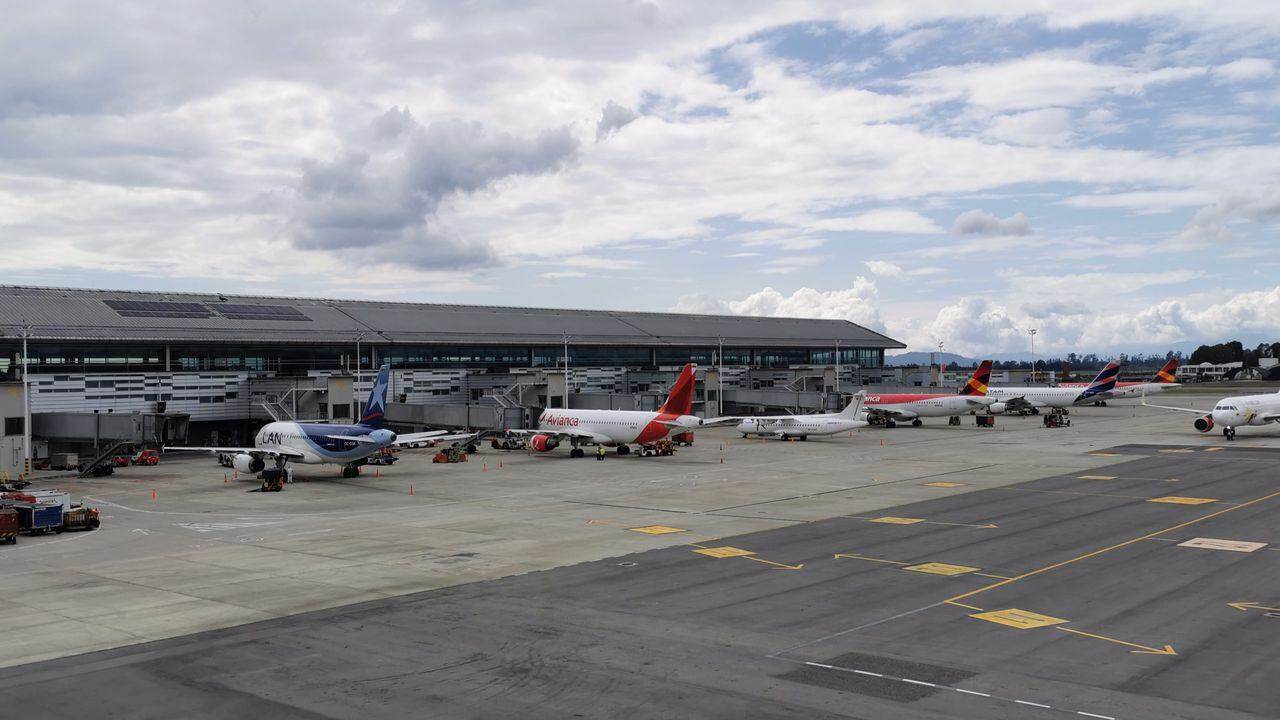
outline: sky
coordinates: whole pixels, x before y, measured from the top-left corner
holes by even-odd
[[[38,285],[838,318],[866,325],[920,350],[936,348],[971,355],[1025,352],[1034,327],[1038,352],[1147,352],[1187,343],[1280,340],[1280,14],[1264,2],[1103,1],[633,2],[264,2],[78,3],[53,1],[11,7],[0,33],[0,282]]]

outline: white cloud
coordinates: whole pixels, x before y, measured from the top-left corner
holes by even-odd
[[[672,310],[676,312],[717,312],[756,316],[832,319],[843,319],[880,331],[884,326],[877,307],[878,291],[875,282],[858,275],[852,287],[843,290],[821,291],[806,287],[799,288],[789,296],[769,287],[738,300],[718,300],[703,294],[681,296]]]
[[[1021,145],[1067,145],[1071,143],[1074,134],[1070,111],[1064,108],[1046,108],[1027,112],[996,116],[984,134],[993,139]]]
[[[902,81],[906,87],[922,92],[937,94],[939,99],[963,99],[975,106],[994,112],[1038,109],[1053,106],[1077,107],[1092,103],[1109,94],[1134,95],[1153,85],[1175,82],[1202,76],[1206,70],[1198,67],[1173,67],[1148,70],[1116,65],[1097,64],[1070,54],[1053,51],[996,64],[971,63],[961,66],[940,67],[912,74]]]
[[[1224,82],[1233,83],[1251,82],[1271,77],[1275,72],[1275,66],[1271,60],[1263,58],[1244,58],[1216,66],[1211,70],[1214,77]]]
[[[957,235],[1016,236],[1022,236],[1033,235],[1033,230],[1029,220],[1024,213],[1018,213],[1003,219],[979,209],[974,209],[963,213],[957,217],[953,225],[952,232]]]
[[[941,228],[929,218],[913,210],[899,209],[878,209],[845,218],[828,218],[812,222],[811,226],[819,230],[832,231],[851,231],[917,234],[931,234],[943,232]]]
[[[901,276],[903,272],[902,268],[894,263],[878,260],[871,260],[863,262],[866,266],[874,275],[886,277],[894,277]]]

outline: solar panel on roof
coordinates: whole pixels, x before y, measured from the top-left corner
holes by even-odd
[[[169,302],[122,300],[104,300],[103,302],[123,317],[129,317],[142,318],[146,317],[157,318],[208,318],[214,315],[204,304],[187,302]]]
[[[311,321],[311,319],[294,307],[278,305],[256,305],[220,303],[211,306],[227,319],[248,320],[300,321]]]

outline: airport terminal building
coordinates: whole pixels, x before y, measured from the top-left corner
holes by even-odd
[[[34,430],[40,436],[41,415],[64,413],[138,413],[188,417],[192,439],[232,441],[252,424],[276,418],[349,420],[367,385],[369,371],[387,361],[393,366],[391,419],[410,425],[509,425],[522,422],[521,408],[543,406],[602,407],[646,407],[657,401],[684,362],[700,364],[700,401],[767,407],[770,393],[825,393],[841,382],[873,381],[886,351],[906,347],[898,341],[847,321],[270,297],[0,286],[0,369],[7,380],[18,378],[23,335],[27,334]]]

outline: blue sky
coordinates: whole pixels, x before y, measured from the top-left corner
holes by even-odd
[[[972,355],[1024,351],[1027,328],[1039,328],[1038,348],[1059,352],[1149,351],[1191,343],[1280,339],[1280,141],[1280,19],[1262,3],[885,3],[830,4],[589,2],[548,4],[233,3],[132,13],[99,4],[54,3],[24,11],[0,30],[0,47],[12,61],[0,70],[0,243],[8,283],[847,318],[874,327],[921,349],[937,346]]]

